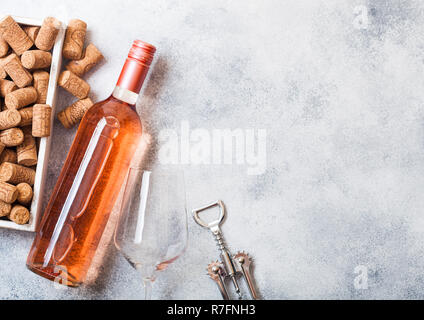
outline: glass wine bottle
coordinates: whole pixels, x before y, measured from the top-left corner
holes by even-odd
[[[156,51],[155,47],[142,41],[136,40],[131,49],[112,95],[107,99],[92,106],[83,117],[45,212],[27,260],[27,267],[34,272],[50,280],[60,279],[60,283],[70,286],[79,286],[84,280],[116,200],[126,176],[132,159],[142,134],[142,126],[135,107],[138,96]]]

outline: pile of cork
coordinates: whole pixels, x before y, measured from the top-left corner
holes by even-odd
[[[30,218],[30,207],[33,195],[33,187],[35,178],[37,161],[37,138],[49,136],[51,131],[51,106],[46,104],[52,58],[52,52],[61,24],[55,17],[45,18],[41,27],[20,25],[9,15],[0,21],[0,205],[0,218],[6,218],[18,224],[27,224]],[[66,32],[62,56],[70,61],[66,66],[66,70],[61,73],[58,81],[59,85],[79,99],[74,103],[59,113],[57,117],[66,128],[71,128],[80,121],[85,113],[94,104],[89,97],[90,87],[81,77],[103,59],[103,54],[91,43],[84,50],[87,24],[80,20],[74,19],[69,22]]]
[[[51,106],[46,104],[48,86],[49,82],[49,71],[52,60],[51,51],[54,45],[61,24],[56,18],[46,18],[41,27],[19,25],[11,16],[7,16],[0,21],[0,101],[1,105],[0,120],[0,217],[5,217],[18,224],[27,224],[30,218],[30,213],[29,209],[33,195],[32,187],[35,179],[37,162],[37,138],[50,136],[51,124]]]
[[[81,78],[104,58],[102,54],[95,45],[91,43],[84,49],[84,45],[87,27],[87,25],[83,20],[74,19],[69,21],[66,34],[63,50],[63,57],[71,61],[66,66],[67,70],[62,72],[58,81],[59,85],[78,99],[75,103],[66,108],[58,114],[58,118],[65,128],[70,129],[80,121],[87,110],[93,106],[93,102],[88,96],[90,92],[90,85]]]

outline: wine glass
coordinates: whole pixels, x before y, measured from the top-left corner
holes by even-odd
[[[186,203],[184,176],[182,171],[176,170],[164,170],[160,169],[149,171],[138,168],[130,168],[126,186],[124,192],[120,217],[115,232],[115,245],[133,267],[141,273],[145,290],[145,300],[151,299],[152,287],[158,273],[164,269],[182,255],[186,248],[188,239]]]

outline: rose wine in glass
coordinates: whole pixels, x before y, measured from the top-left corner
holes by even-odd
[[[45,212],[27,260],[27,267],[34,272],[48,279],[70,286],[79,286],[84,280],[114,205],[128,172],[131,160],[140,141],[142,133],[142,125],[135,108],[137,98],[150,66],[156,49],[151,45],[136,39],[131,49],[112,95],[107,99],[96,104],[88,110],[81,122]]]

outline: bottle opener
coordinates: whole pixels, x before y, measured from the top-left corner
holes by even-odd
[[[195,222],[202,227],[210,229],[214,236],[220,251],[220,255],[221,261],[216,261],[209,264],[207,270],[209,277],[216,282],[224,300],[230,300],[225,282],[226,279],[230,278],[239,297],[242,300],[242,296],[237,278],[242,277],[245,279],[252,298],[257,300],[258,296],[254,284],[252,274],[250,268],[252,261],[248,254],[242,251],[234,255],[232,255],[226,246],[220,227],[226,215],[226,210],[224,204],[220,199],[216,202],[200,208],[196,209],[192,211]],[[199,213],[212,208],[218,206],[220,210],[220,214],[217,220],[207,223],[199,217]]]

